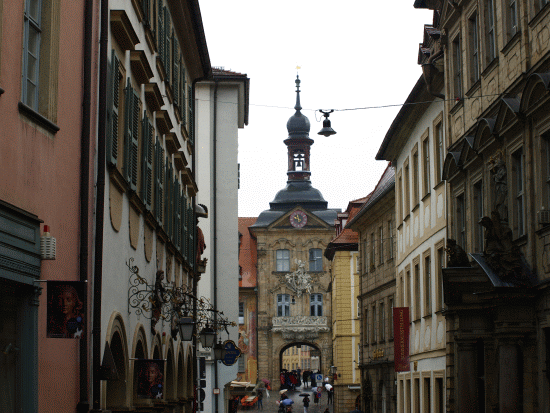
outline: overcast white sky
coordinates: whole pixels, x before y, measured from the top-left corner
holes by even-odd
[[[283,142],[288,136],[286,125],[288,119],[294,114],[296,66],[300,67],[302,113],[309,118],[311,125],[310,137],[315,141],[311,150],[311,184],[321,191],[330,208],[346,209],[349,201],[365,196],[373,190],[386,166],[386,162],[374,160],[382,141],[400,107],[374,109],[337,111],[329,117],[337,134],[327,138],[316,134],[323,126],[317,109],[352,109],[403,103],[421,74],[421,68],[417,64],[418,44],[422,42],[423,25],[432,23],[432,12],[413,9],[413,0],[279,0],[275,2],[264,0],[199,0],[212,65],[248,75],[250,79],[250,106],[249,125],[239,131],[239,158],[241,173],[239,196],[239,217],[255,217],[269,207],[269,203],[286,184],[287,158],[286,147]]]

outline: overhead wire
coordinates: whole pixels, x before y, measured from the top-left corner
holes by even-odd
[[[386,108],[408,106],[414,105],[429,104],[436,102],[442,102],[453,101],[455,102],[473,99],[493,97],[498,96],[502,94],[488,94],[486,95],[465,96],[461,98],[443,99],[434,100],[418,102],[406,102],[398,104],[391,104],[370,106],[350,108],[332,109],[335,112],[340,112],[362,110],[382,109]],[[278,109],[293,110],[295,107],[262,104],[249,103],[249,106],[272,108]],[[317,112],[321,109],[315,109],[303,108],[300,110],[305,111]],[[238,104],[238,102],[228,102],[220,101],[217,103],[234,104]],[[211,99],[200,99],[196,98],[197,101],[207,102]]]

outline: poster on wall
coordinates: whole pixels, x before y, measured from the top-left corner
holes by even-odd
[[[85,315],[86,283],[81,281],[48,281],[47,286],[47,337],[52,338],[81,338],[83,330],[85,326]]]
[[[137,397],[143,399],[162,399],[164,390],[163,386],[164,380],[164,360],[156,359],[140,359],[134,361],[134,371],[136,375],[137,391]]]
[[[410,371],[409,348],[409,334],[410,328],[409,311],[409,307],[393,307],[393,314],[394,336],[394,360],[395,372],[403,372]]]

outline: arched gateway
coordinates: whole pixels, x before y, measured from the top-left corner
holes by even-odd
[[[268,210],[262,212],[253,225],[249,229],[257,241],[258,331],[258,378],[271,380],[274,389],[279,389],[282,354],[285,350],[299,344],[307,345],[319,352],[320,369],[326,369],[331,365],[332,347],[330,325],[331,304],[329,294],[330,276],[324,251],[334,234],[334,224],[339,210],[329,209],[320,191],[314,188],[310,181],[310,150],[313,140],[309,136],[310,124],[308,118],[301,113],[300,94],[300,81],[297,77],[295,114],[287,121],[288,137],[284,142],[288,149],[288,179],[286,187],[277,193]],[[320,370],[325,376],[330,372]]]

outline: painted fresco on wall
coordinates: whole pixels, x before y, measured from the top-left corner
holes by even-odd
[[[137,384],[137,397],[143,399],[163,399],[164,360],[144,359],[141,360],[135,360],[134,368],[135,374],[137,374],[136,380]]]
[[[80,338],[82,334],[85,323],[84,317],[85,311],[86,283],[78,281],[69,282],[67,281],[48,281],[47,286],[47,337],[52,338]]]

